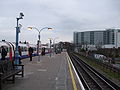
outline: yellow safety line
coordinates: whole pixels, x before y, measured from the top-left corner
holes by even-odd
[[[72,83],[74,90],[77,90],[77,88],[74,77],[71,67],[69,60],[67,60],[68,62],[70,74],[72,81]]]

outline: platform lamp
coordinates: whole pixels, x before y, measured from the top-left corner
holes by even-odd
[[[49,27],[45,27],[41,29],[39,29],[35,27],[28,27],[28,30],[30,30],[34,29],[38,31],[38,40],[37,44],[38,50],[37,48],[37,53],[39,57],[38,56],[38,61],[40,61],[40,54],[39,53],[41,52],[39,52],[41,44],[41,31],[45,29],[52,30],[53,30],[53,29]]]

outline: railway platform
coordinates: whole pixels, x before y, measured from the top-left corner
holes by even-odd
[[[3,85],[3,90],[85,90],[83,89],[82,89],[80,81],[76,75],[74,71],[74,69],[71,64],[68,56],[66,52],[62,52],[61,54],[55,54],[50,57],[49,55],[41,56],[40,57],[40,61],[38,61],[38,56],[35,57],[34,56],[32,61],[29,61],[29,58],[21,60],[24,65],[25,70],[24,72],[24,76],[23,78],[19,77],[16,77],[14,85],[9,83]]]

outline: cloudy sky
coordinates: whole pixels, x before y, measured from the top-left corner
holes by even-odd
[[[4,39],[8,41],[15,41],[15,33],[16,21],[16,17],[18,17],[20,12],[23,12],[24,14],[25,15],[23,20],[19,20],[22,25],[20,36],[20,40],[23,41],[28,41],[31,43],[36,43],[38,33],[35,29],[30,31],[31,30],[27,30],[28,25],[29,26],[33,26],[38,28],[39,29],[43,28],[44,27],[52,27],[53,29],[52,31],[44,30],[41,33],[41,39],[42,43],[46,43],[48,42],[48,38],[54,38],[58,37],[59,38],[55,40],[58,41],[72,41],[73,37],[73,32],[76,31],[98,30],[100,30],[108,28],[120,28],[120,0],[0,0],[0,40]]]

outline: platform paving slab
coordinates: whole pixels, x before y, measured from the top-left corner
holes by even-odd
[[[15,83],[13,84],[4,84],[3,86],[3,90],[73,90],[73,88],[71,78],[69,72],[69,70],[66,58],[66,53],[62,53],[60,54],[56,54],[51,57],[49,55],[41,56],[40,58],[40,62],[38,62],[38,57],[33,57],[33,61],[29,61],[29,58],[25,59],[22,60],[22,62],[25,66],[25,73],[23,78],[19,77],[16,77]]]

